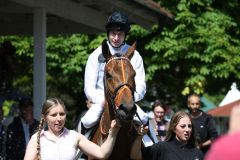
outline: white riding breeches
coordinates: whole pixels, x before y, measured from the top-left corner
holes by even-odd
[[[81,118],[81,121],[84,127],[86,128],[90,128],[97,124],[99,121],[103,111],[103,107],[101,105],[97,104],[92,104],[92,105],[88,110],[85,115]],[[147,113],[146,113],[137,105],[136,104],[137,108],[137,112],[139,116],[139,118],[138,118],[136,114],[134,117],[134,122],[135,122],[139,125],[141,125],[143,122],[144,126],[148,121],[148,117]],[[141,120],[139,120],[140,117]]]

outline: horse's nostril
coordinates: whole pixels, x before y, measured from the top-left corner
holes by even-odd
[[[121,104],[119,107],[119,109],[123,110],[123,111],[128,113],[129,111],[130,113],[133,108],[133,105],[129,105]]]
[[[119,106],[119,109],[125,111],[123,112],[128,112],[128,110],[126,106],[122,104]]]

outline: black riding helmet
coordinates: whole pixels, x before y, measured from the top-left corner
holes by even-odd
[[[124,31],[127,36],[128,31],[129,33],[130,28],[130,24],[128,18],[129,17],[125,14],[120,12],[114,12],[108,19],[107,23],[106,23],[105,27],[107,31],[108,34],[110,30]]]

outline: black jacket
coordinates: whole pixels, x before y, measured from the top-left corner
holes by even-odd
[[[6,135],[6,131],[5,126],[4,127],[1,123],[0,126],[0,159],[6,159],[4,158],[5,154],[5,140],[6,136],[4,135]]]
[[[215,122],[211,115],[206,114],[206,113],[202,111],[201,110],[202,114],[200,117],[196,118],[192,118],[193,122],[193,124],[195,131],[196,138],[198,142],[198,143],[202,143],[210,139],[211,140],[215,140],[218,136],[218,135]],[[204,154],[209,150],[209,147],[206,147],[201,149]]]
[[[7,131],[6,151],[6,159],[9,160],[21,160],[24,158],[26,147],[24,131],[21,121],[21,119],[20,117],[16,117],[10,125],[8,126]],[[35,133],[39,123],[36,119],[33,123],[34,124],[30,125],[29,130],[30,136],[34,134]]]
[[[146,160],[203,160],[203,154],[200,150],[195,147],[188,145],[184,145],[174,138],[173,140],[169,141],[160,142],[156,143],[151,146],[144,148],[142,148],[143,159]]]

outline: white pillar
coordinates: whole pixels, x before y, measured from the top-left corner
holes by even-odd
[[[35,8],[34,11],[34,58],[34,62],[33,71],[34,81],[33,85],[34,85],[33,91],[34,111],[34,116],[36,119],[40,119],[41,113],[42,105],[46,98],[46,48],[45,44],[46,40],[46,12],[45,8]]]

